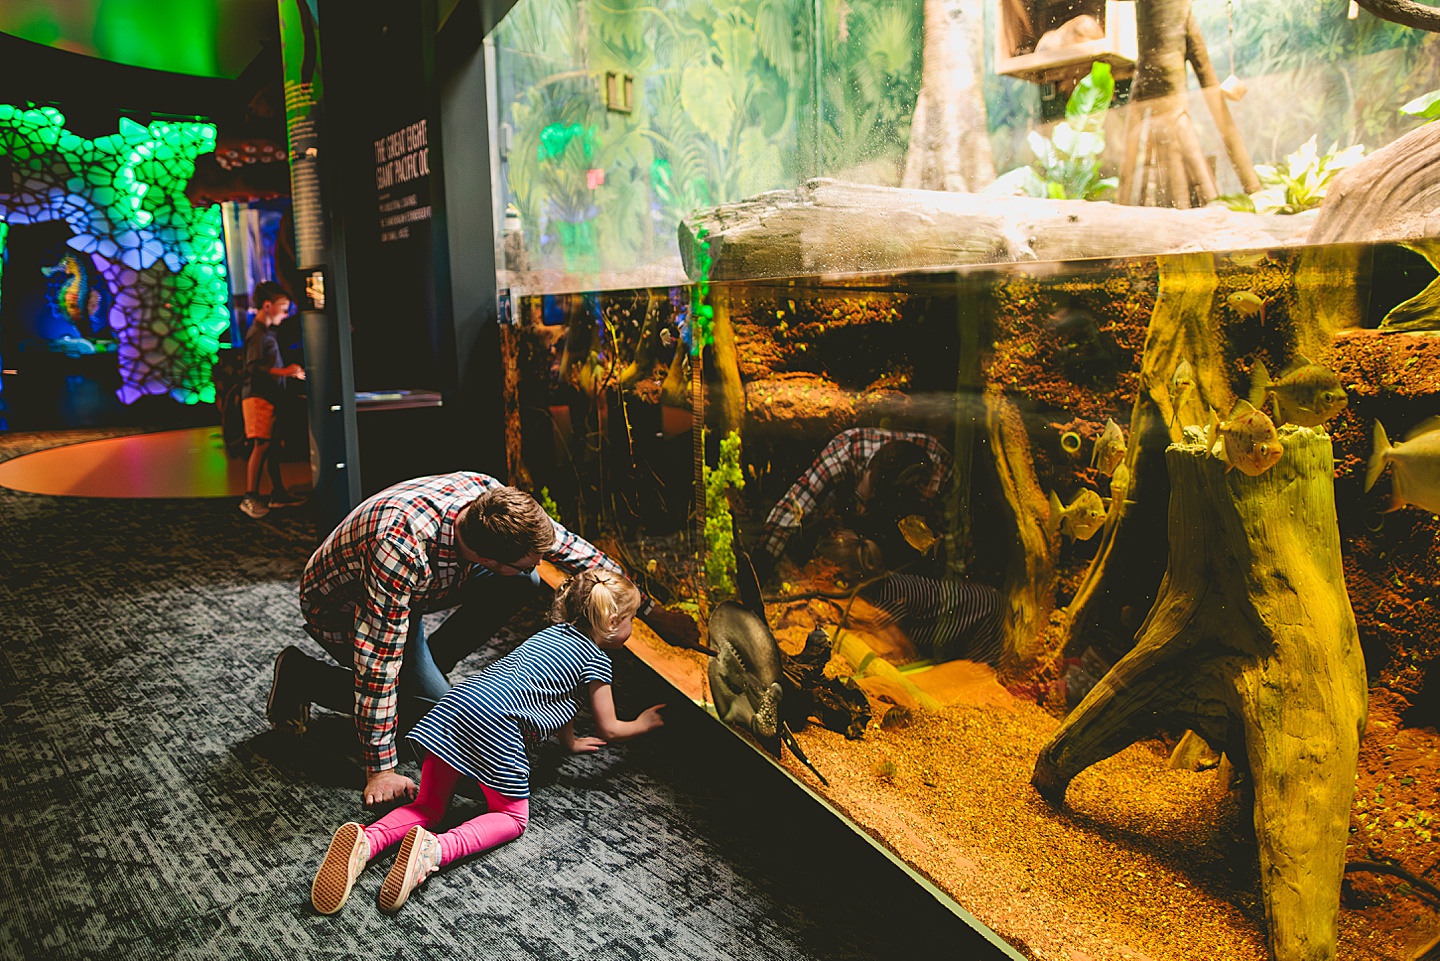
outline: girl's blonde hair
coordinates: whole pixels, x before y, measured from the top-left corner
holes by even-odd
[[[604,641],[614,637],[623,621],[634,616],[641,599],[639,589],[625,576],[608,570],[598,569],[579,573],[569,578],[557,589],[551,609],[552,623],[573,623],[583,632],[598,641]]]

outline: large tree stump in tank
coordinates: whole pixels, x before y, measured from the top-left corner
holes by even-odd
[[[1031,782],[1051,804],[1061,804],[1068,784],[1080,771],[1160,729],[1193,729],[1248,769],[1254,785],[1254,815],[1272,956],[1280,961],[1316,961],[1335,957],[1340,888],[1358,753],[1366,712],[1366,677],[1351,605],[1345,588],[1333,491],[1333,459],[1329,437],[1322,431],[1288,425],[1280,430],[1285,455],[1275,467],[1255,478],[1232,470],[1201,446],[1172,445],[1166,454],[1171,484],[1168,569],[1135,647],[1094,687],[1039,755]]]
[[[1164,453],[1171,443],[1182,439],[1183,426],[1206,423],[1208,409],[1228,412],[1236,400],[1227,383],[1221,342],[1212,316],[1217,283],[1213,254],[1198,252],[1159,260],[1159,290],[1142,353],[1138,390],[1131,415],[1125,465],[1129,480],[1104,527],[1100,547],[1064,613],[1064,650],[1077,655],[1087,646],[1095,646],[1109,661],[1130,648],[1140,617],[1155,596],[1166,551],[1164,520],[1170,493]],[[1182,360],[1192,366],[1197,387],[1174,409],[1171,393],[1172,378]]]

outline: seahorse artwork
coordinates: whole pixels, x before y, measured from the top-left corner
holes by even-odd
[[[42,268],[40,272],[50,279],[50,301],[57,314],[69,321],[83,337],[99,337],[109,332],[106,317],[109,299],[104,283],[92,284],[89,270],[72,254],[66,253],[55,266]]]

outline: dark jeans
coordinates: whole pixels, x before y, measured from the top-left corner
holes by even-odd
[[[460,592],[458,608],[427,638],[420,614],[412,614],[405,644],[397,694],[399,734],[403,736],[451,687],[447,676],[456,664],[494,636],[524,605],[549,590],[534,572],[527,576],[482,576],[472,578]],[[354,713],[355,680],[352,649],[320,642],[339,664],[330,664],[314,658],[302,663],[307,676],[302,682],[314,703],[343,714]]]

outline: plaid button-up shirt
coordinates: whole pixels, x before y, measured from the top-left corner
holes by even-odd
[[[456,530],[461,511],[483,491],[506,486],[494,477],[469,471],[407,480],[364,501],[330,534],[308,561],[301,579],[300,604],[308,626],[331,652],[352,649],[356,679],[355,716],[368,771],[388,770],[396,766],[396,686],[412,614],[439,611],[455,605],[459,590],[470,578],[496,576],[460,557]],[[620,572],[619,565],[586,541],[555,522],[555,545],[544,559],[569,573],[600,567]]]
[[[854,488],[872,457],[887,443],[898,440],[917,444],[928,453],[935,467],[925,489],[926,496],[938,495],[950,478],[953,468],[952,457],[936,438],[921,432],[897,431],[878,428],[854,428],[838,434],[821,451],[811,466],[782,497],[766,518],[762,548],[777,559],[782,553],[786,544],[800,529],[805,519],[817,511],[829,493],[841,484]]]

